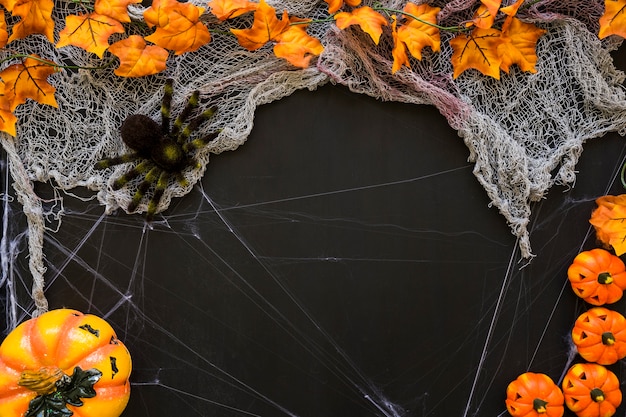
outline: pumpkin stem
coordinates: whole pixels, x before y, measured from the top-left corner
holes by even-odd
[[[545,413],[547,412],[546,405],[549,403],[539,398],[537,398],[533,400],[533,407],[536,412],[540,414]]]
[[[601,402],[605,400],[604,392],[600,389],[599,388],[595,388],[591,390],[590,395],[593,401],[596,402]]]
[[[597,278],[598,283],[607,285],[613,283],[613,279],[610,272],[603,272],[599,274],[598,275],[598,280]]]
[[[605,345],[610,346],[614,344],[615,342],[615,338],[612,332],[604,332],[601,337],[602,339],[602,343]]]
[[[46,395],[54,392],[57,388],[57,383],[65,374],[57,367],[43,367],[36,371],[31,370],[27,370],[21,373],[18,385],[22,386],[35,392],[39,395]]]

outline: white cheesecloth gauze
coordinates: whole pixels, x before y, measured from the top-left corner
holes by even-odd
[[[464,140],[477,178],[518,238],[522,257],[532,257],[528,228],[531,202],[541,199],[553,184],[573,185],[575,178],[575,165],[587,139],[624,129],[626,122],[626,98],[621,85],[624,75],[614,68],[609,52],[620,44],[618,40],[600,41],[597,36],[598,20],[604,8],[601,0],[544,0],[518,12],[519,17],[547,30],[537,44],[537,74],[524,73],[514,67],[498,81],[471,69],[453,80],[449,40],[454,34],[442,32],[441,53],[424,50],[422,61],[412,60],[412,70],[403,69],[392,75],[391,34],[387,28],[378,46],[356,26],[340,31],[332,22],[310,24],[308,32],[321,40],[326,50],[306,69],[297,69],[273,55],[271,45],[251,53],[240,47],[234,36],[214,33],[211,42],[198,51],[170,57],[167,70],[159,75],[131,79],[114,76],[112,67],[95,70],[62,70],[48,77],[56,89],[57,109],[29,101],[16,110],[19,120],[16,139],[2,133],[0,140],[7,153],[14,188],[28,221],[30,270],[34,280],[35,316],[45,312],[43,235],[47,226],[40,199],[33,190],[34,181],[49,182],[62,191],[82,187],[95,191],[106,212],[126,208],[136,189],[131,186],[113,192],[111,182],[129,168],[125,164],[103,171],[93,169],[97,160],[127,152],[118,132],[123,120],[131,114],[143,113],[158,121],[163,87],[166,77],[175,79],[172,114],[177,114],[195,89],[200,91],[202,105],[215,104],[219,112],[199,129],[198,136],[221,129],[218,138],[197,153],[202,169],[185,171],[189,184],[185,189],[174,181],[163,195],[158,211],[166,209],[172,198],[184,196],[201,177],[211,154],[235,149],[244,143],[252,128],[255,109],[304,88],[312,90],[328,82],[345,85],[352,91],[388,101],[435,105]],[[57,49],[38,34],[10,44],[12,52],[4,51],[3,59],[13,52],[34,53],[57,63],[89,67],[102,66],[102,60],[73,46]],[[471,18],[479,2],[470,0],[428,2],[443,9],[438,16],[442,26],[455,26]],[[293,16],[321,19],[328,17],[324,1],[266,1],[280,13],[285,9]],[[55,2],[56,40],[73,2]],[[379,1],[388,8],[402,9],[407,1]],[[141,19],[143,6],[129,6],[133,18]],[[217,20],[206,12],[208,27],[217,28]],[[206,1],[192,0],[198,5],[206,8]]]

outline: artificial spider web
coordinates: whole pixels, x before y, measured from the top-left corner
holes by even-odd
[[[97,162],[95,167],[100,170],[121,164],[138,161],[138,163],[114,181],[112,185],[113,190],[118,190],[135,180],[139,179],[139,184],[127,208],[128,212],[135,212],[150,190],[152,194],[147,204],[146,217],[148,221],[152,220],[158,209],[161,198],[171,179],[175,178],[181,186],[185,187],[189,184],[184,175],[185,169],[199,169],[199,165],[194,157],[194,153],[217,137],[218,131],[199,138],[190,139],[191,135],[206,121],[210,119],[216,111],[216,107],[210,107],[194,117],[187,124],[187,121],[199,104],[199,91],[194,91],[181,112],[171,124],[171,105],[173,93],[173,79],[166,79],[161,107],[161,121],[160,125],[146,115],[136,114],[128,116],[121,126],[120,132],[123,142],[133,151],[116,157],[106,158]]]

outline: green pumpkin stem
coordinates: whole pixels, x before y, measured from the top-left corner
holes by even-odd
[[[613,279],[610,272],[603,272],[599,274],[598,275],[598,280],[597,278],[598,283],[607,285],[613,283]]]
[[[533,400],[533,407],[536,412],[540,414],[548,412],[547,411],[546,406],[549,403],[539,398],[537,398]]]
[[[591,390],[590,395],[593,401],[596,402],[601,402],[605,400],[605,396],[603,391],[602,390],[598,388],[595,388]]]
[[[604,332],[601,337],[602,339],[602,343],[605,345],[610,346],[614,344],[615,342],[615,338],[612,332]]]

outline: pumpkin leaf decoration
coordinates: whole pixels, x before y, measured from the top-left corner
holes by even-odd
[[[579,316],[574,325],[572,332],[572,341],[576,345],[578,352],[585,360],[603,365],[610,365],[615,363],[626,356],[626,318],[616,311],[601,307],[593,307]]]
[[[67,404],[75,406],[82,406],[83,402],[80,398],[92,398],[96,396],[96,392],[92,386],[101,378],[102,374],[98,369],[83,370],[79,367],[75,367],[72,376],[62,375],[55,384],[56,390],[47,394],[39,395],[30,401],[28,409],[24,416],[27,417],[65,417],[70,416],[74,413],[67,408]]]
[[[624,288],[626,290],[626,267],[620,258],[603,249],[597,248],[589,251],[585,251],[578,254],[568,269],[568,277],[575,294],[589,303],[597,306],[616,302],[622,297]]]
[[[612,247],[618,257],[626,252],[626,194],[616,196],[608,195],[602,196],[596,199],[597,208],[593,211],[589,223],[594,226],[598,240],[603,243],[606,247]]]
[[[562,385],[566,406],[580,417],[594,417],[598,416],[607,417],[611,416],[616,412],[616,408],[621,404],[622,398],[622,394],[620,388],[620,383],[616,375],[601,365],[590,363],[580,363],[572,366],[568,371],[564,378]]]
[[[564,397],[562,391],[553,381],[549,376],[541,373],[536,373],[528,372],[521,375],[514,381],[509,384],[506,391],[507,397],[505,402],[508,411],[514,417],[561,417],[564,412]]]

